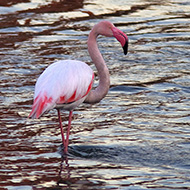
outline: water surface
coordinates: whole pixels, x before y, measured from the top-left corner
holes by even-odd
[[[56,1],[17,0],[0,2],[0,118],[1,122],[0,133],[0,189],[20,190],[41,189],[155,189],[190,189],[190,76],[190,27],[189,17],[190,4],[188,0],[145,1],[147,0],[117,1],[108,0],[100,1]],[[72,125],[70,140],[69,154],[66,159],[62,153],[61,137],[57,119],[56,110],[52,110],[36,121],[27,118],[31,110],[35,82],[38,77],[47,66],[58,59],[75,59],[87,62],[96,71],[87,51],[86,41],[90,30],[94,24],[104,19],[109,20],[129,36],[129,52],[127,56],[123,55],[122,49],[115,39],[99,37],[98,41],[100,49],[109,68],[111,76],[111,85],[109,93],[100,103],[93,105],[82,105],[75,110]],[[63,125],[67,126],[68,113],[62,111]]]

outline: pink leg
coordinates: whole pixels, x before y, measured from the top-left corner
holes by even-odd
[[[70,111],[69,114],[69,119],[68,123],[67,134],[65,143],[65,147],[64,151],[67,155],[68,150],[69,138],[70,131],[72,118],[72,112],[74,111]]]
[[[64,133],[63,129],[62,122],[60,114],[60,110],[58,109],[57,108],[58,114],[59,124],[61,131],[62,140],[64,148],[65,149],[66,142],[64,137]]]

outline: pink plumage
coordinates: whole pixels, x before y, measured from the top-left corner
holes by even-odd
[[[40,76],[37,81],[35,87],[34,101],[31,113],[30,113],[29,117],[35,118],[39,118],[43,113],[50,110],[50,109],[58,107],[69,111],[73,109],[84,100],[87,95],[91,89],[93,82],[94,74],[91,68],[85,63],[80,61],[72,60],[58,61],[52,64],[48,67],[45,70]]]

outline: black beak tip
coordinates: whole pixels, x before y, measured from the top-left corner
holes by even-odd
[[[124,46],[123,45],[124,54],[126,55],[128,52],[128,42],[127,40]]]

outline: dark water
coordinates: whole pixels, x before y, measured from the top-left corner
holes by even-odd
[[[158,189],[190,189],[190,11],[190,2],[186,0],[170,0],[160,1],[134,0],[130,1],[118,0],[90,1],[74,0],[70,1],[34,0],[6,0],[0,2],[0,119],[1,123],[0,132],[0,189],[18,190],[55,189],[123,189]],[[51,63],[59,59],[77,59],[89,63],[95,71],[88,54],[86,42],[88,34],[93,25],[103,19],[109,20],[128,35],[130,42],[128,55],[124,57],[121,46],[114,39],[100,37],[98,41],[100,49],[106,61],[111,73],[111,87],[108,95],[97,105],[84,105],[75,110],[70,139],[69,155],[66,159],[62,157],[60,132],[57,121],[57,114],[54,109],[39,120],[27,120],[31,108],[35,81],[40,73]],[[62,112],[65,127],[68,117],[68,112]]]

